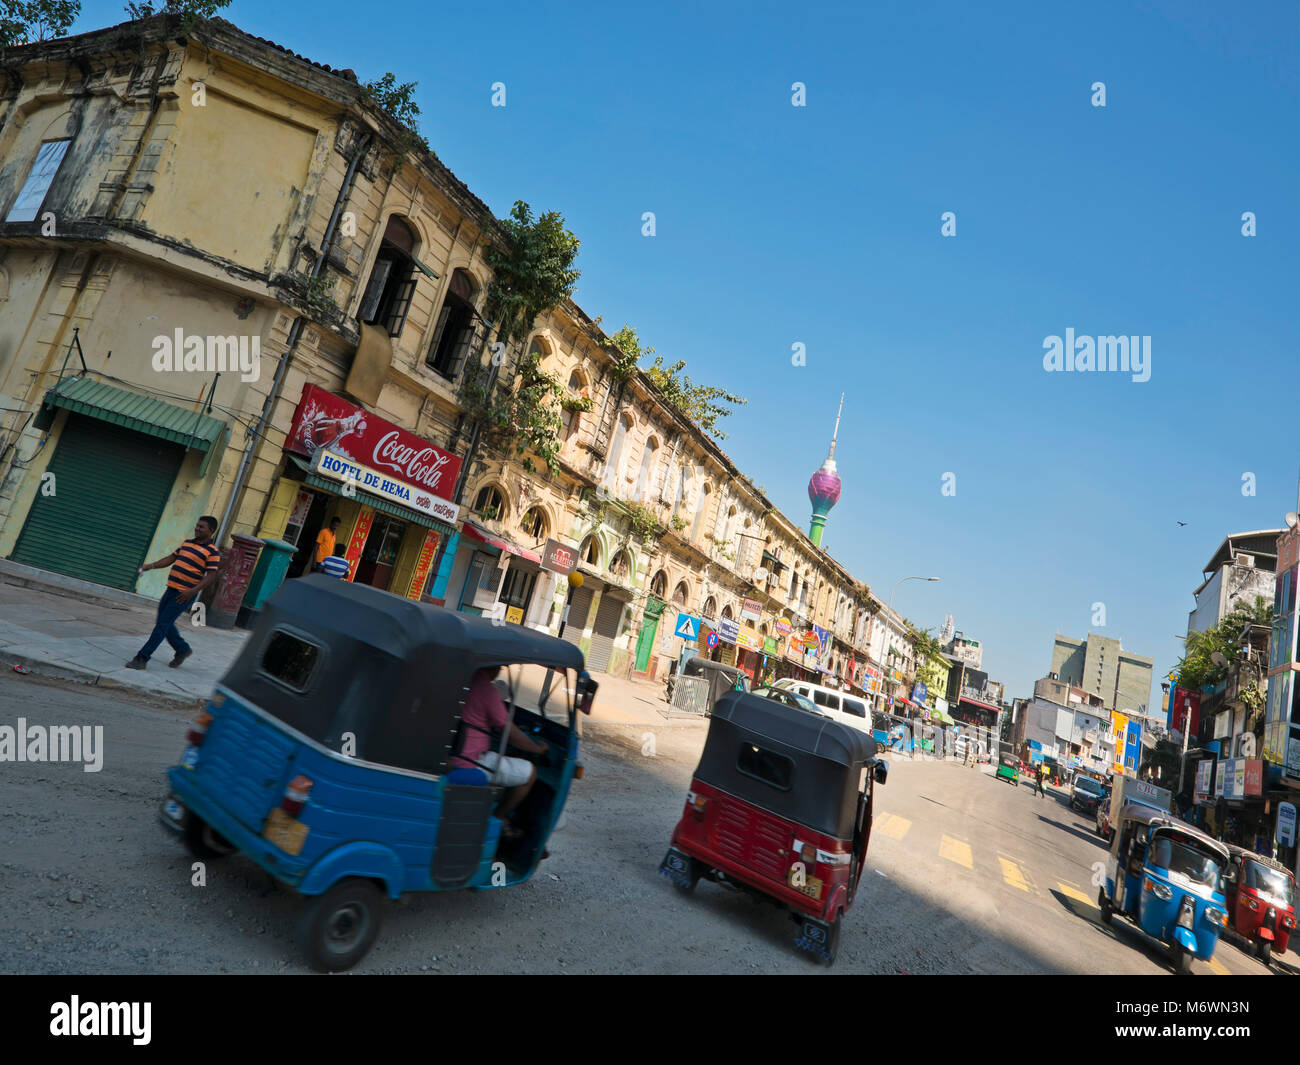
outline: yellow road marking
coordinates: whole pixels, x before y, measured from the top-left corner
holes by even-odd
[[[879,832],[888,838],[901,841],[911,827],[911,821],[898,815],[885,814],[883,822],[878,817],[873,828],[873,832]]]
[[[1095,901],[1091,899],[1075,888],[1070,885],[1058,881],[1058,887],[1062,894],[1075,901],[1096,909]]]
[[[1232,975],[1231,971],[1215,958],[1211,958],[1206,963],[1215,974],[1222,975]]]
[[[965,842],[943,835],[941,841],[939,852],[940,856],[972,870],[973,864],[970,846]]]
[[[1014,887],[1026,892],[1030,890],[1029,886],[1025,879],[1021,869],[1016,863],[1006,858],[999,856],[998,860],[1001,866],[1004,882],[1010,886]]]

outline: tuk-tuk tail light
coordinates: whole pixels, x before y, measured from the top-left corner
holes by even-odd
[[[213,720],[213,715],[205,711],[197,716],[187,732],[186,739],[189,744],[196,747],[201,746],[204,741],[208,727]]]
[[[811,844],[805,843],[800,850],[800,857],[805,866],[810,867],[816,865],[817,853],[817,848]]]
[[[698,820],[703,820],[707,809],[708,801],[705,796],[698,794],[693,794],[689,800],[692,811]]]
[[[1160,900],[1165,901],[1171,898],[1172,894],[1171,889],[1148,876],[1144,879],[1143,888],[1154,895]]]
[[[314,784],[312,780],[302,775],[298,775],[293,778],[287,786],[281,806],[285,813],[292,817],[298,817],[309,798],[310,792]]]

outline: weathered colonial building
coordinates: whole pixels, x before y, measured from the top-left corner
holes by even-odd
[[[290,577],[312,564],[316,533],[334,517],[356,581],[559,633],[583,647],[592,668],[658,675],[689,646],[762,675],[818,673],[892,695],[908,690],[915,667],[907,625],[773,506],[707,434],[666,401],[643,371],[626,366],[597,322],[570,301],[544,317],[499,359],[498,389],[513,389],[527,352],[567,391],[558,472],[529,470],[506,435],[480,434],[468,413],[467,382],[492,364],[494,325],[485,320],[489,248],[509,249],[503,226],[440,161],[373,105],[351,71],[333,71],[219,20],[198,20],[188,31],[168,15],[8,51],[0,69],[0,556],[147,594],[161,591],[164,574],[137,575],[139,563],[168,553],[203,512],[221,516],[223,537],[248,534],[292,555]],[[574,549],[584,581],[577,590],[541,562],[548,539]],[[700,621],[693,638],[677,636],[683,615]]]

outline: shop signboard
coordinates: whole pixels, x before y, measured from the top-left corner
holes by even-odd
[[[1249,796],[1262,794],[1263,772],[1263,760],[1244,758],[1241,761],[1244,776],[1243,785],[1243,794]]]
[[[363,507],[352,532],[345,557],[349,564],[349,571],[348,580],[353,580],[356,574],[357,564],[360,559],[374,519],[375,511],[368,507]]]
[[[313,471],[326,478],[354,486],[359,489],[449,524],[455,524],[459,511],[458,506],[419,487],[390,477],[385,473],[353,462],[349,459],[328,449],[321,448],[317,451],[312,464]]]
[[[1171,729],[1182,733],[1186,727],[1193,737],[1197,734],[1199,723],[1200,693],[1179,689],[1171,720]]]
[[[1300,729],[1290,727],[1287,739],[1287,748],[1285,776],[1291,779],[1300,779]]]
[[[775,623],[775,627],[777,634],[784,637],[789,635],[793,631],[793,627],[789,618],[781,617]]]
[[[761,644],[761,638],[756,629],[748,625],[742,625],[739,629],[738,636],[736,642],[739,647],[751,650],[757,650]]]
[[[1214,795],[1216,799],[1221,797],[1225,797],[1225,790],[1226,782],[1230,769],[1229,762],[1225,761],[1221,761],[1216,764]]]
[[[505,620],[510,623],[517,624],[523,624],[524,612],[522,607],[515,606],[511,606],[506,609],[505,616]]]
[[[577,556],[576,549],[568,546],[553,538],[548,538],[542,553],[541,568],[567,577],[575,569]]]
[[[433,530],[428,530],[425,537],[407,593],[407,597],[417,600],[421,598],[440,538],[440,534]]]
[[[1211,795],[1211,788],[1215,764],[1214,759],[1203,759],[1197,766],[1195,786],[1195,801],[1199,803],[1208,802]]]
[[[306,384],[284,445],[285,450],[313,459],[319,449],[328,449],[356,464],[369,467],[445,500],[452,498],[462,460],[415,435],[315,385]]]
[[[772,656],[779,653],[779,643],[776,637],[768,636],[763,638],[763,652],[765,655]]]
[[[926,702],[927,692],[927,688],[926,684],[920,682],[916,682],[913,687],[911,700],[918,705],[922,705]]]
[[[760,621],[762,612],[761,604],[757,601],[752,599],[743,599],[741,604],[740,615],[742,620]]]
[[[1297,812],[1295,806],[1289,802],[1281,802],[1278,807],[1277,812],[1276,833],[1278,842],[1285,846],[1294,846],[1296,842]]]
[[[739,624],[735,619],[725,618],[721,618],[718,623],[717,633],[720,639],[725,642],[731,644],[736,644],[739,636]]]

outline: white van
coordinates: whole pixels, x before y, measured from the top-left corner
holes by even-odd
[[[872,721],[871,708],[867,700],[847,692],[792,678],[785,678],[776,682],[773,687],[791,691],[811,699],[819,710],[838,722],[866,732],[872,732]]]

